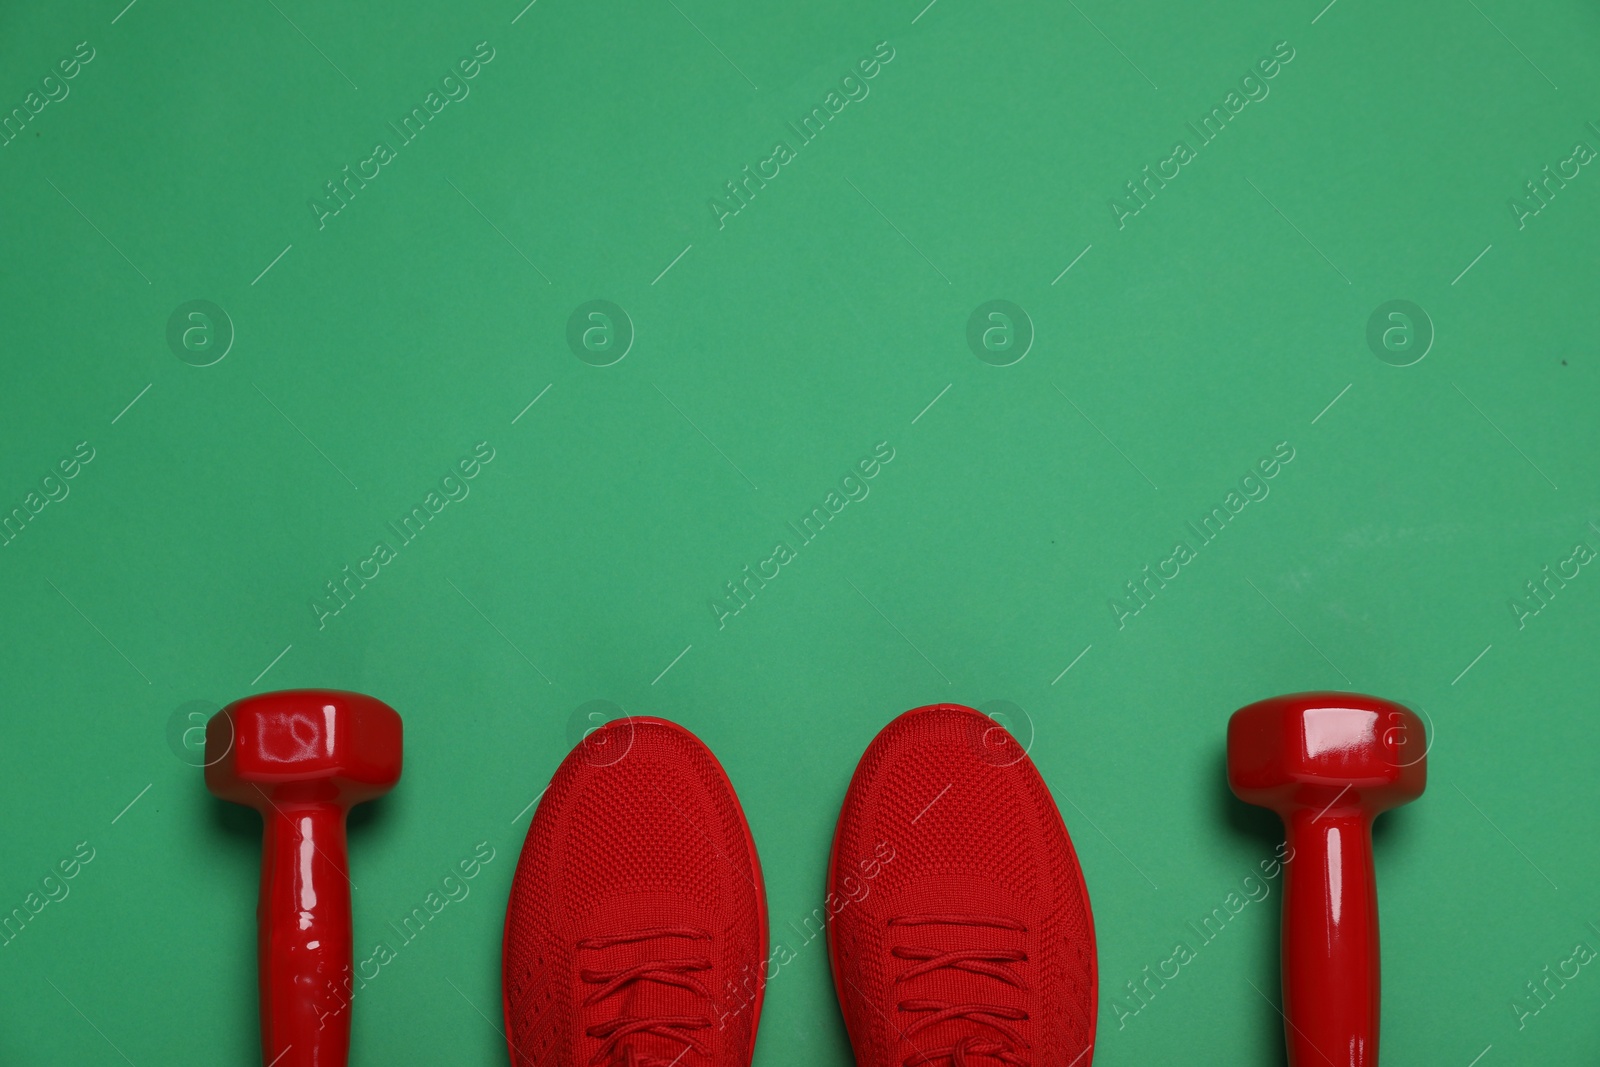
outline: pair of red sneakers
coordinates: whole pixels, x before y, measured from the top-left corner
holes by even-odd
[[[1097,1006],[1096,959],[1090,906],[1077,858],[1052,797],[1022,747],[995,721],[965,706],[937,705],[901,714],[876,737],[858,764],[837,823],[824,910],[835,985],[859,1067],[993,1067],[1089,1067]],[[503,957],[504,1007],[512,1067],[749,1067],[769,969],[765,896],[756,848],[733,789],[715,756],[690,731],[661,719],[619,719],[591,733],[564,761],[541,800],[522,851],[508,909]]]

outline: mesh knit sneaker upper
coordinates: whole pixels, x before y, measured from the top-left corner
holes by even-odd
[[[945,1064],[954,1067],[1089,1067],[1097,1003],[1094,935],[1089,903],[1076,856],[1053,799],[1025,752],[1003,728],[977,711],[954,705],[936,705],[906,713],[887,725],[865,752],[846,795],[836,835],[831,890],[840,904],[828,930],[837,989],[858,1067]]]
[[[534,816],[516,871],[507,916],[503,961],[504,1005],[512,1067],[747,1067],[751,1059],[760,1006],[766,949],[766,918],[758,860],[737,799],[713,754],[686,729],[658,720],[626,718],[593,731],[560,765]]]

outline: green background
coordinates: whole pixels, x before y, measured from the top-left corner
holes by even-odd
[[[832,2],[765,11],[720,0],[352,5],[97,2],[7,6],[0,16],[0,112],[10,112],[82,40],[95,56],[0,154],[0,513],[21,506],[81,440],[95,458],[1,550],[0,911],[20,906],[82,841],[95,858],[0,951],[0,1062],[35,1064],[249,1063],[257,1057],[254,942],[259,820],[209,797],[182,741],[188,714],[264,689],[317,685],[369,691],[402,712],[408,739],[401,787],[351,821],[358,957],[484,841],[497,857],[356,999],[352,1063],[503,1064],[498,973],[502,913],[528,811],[596,700],[684,722],[713,746],[739,790],[762,854],[774,934],[799,952],[770,984],[757,1064],[849,1064],[822,945],[797,946],[791,929],[822,903],[826,849],[848,776],[872,734],[901,709],[947,699],[1007,711],[1057,797],[1081,855],[1097,916],[1102,994],[1098,1064],[1278,1064],[1277,883],[1121,1028],[1112,1001],[1273,853],[1275,820],[1230,799],[1222,770],[1225,720],[1238,705],[1283,691],[1345,687],[1409,701],[1434,724],[1429,792],[1379,825],[1386,1063],[1483,1065],[1593,1062],[1600,1047],[1600,977],[1585,969],[1520,1021],[1514,1000],[1583,942],[1600,949],[1596,665],[1600,579],[1585,568],[1520,625],[1510,598],[1600,535],[1595,319],[1600,176],[1588,165],[1520,227],[1508,200],[1600,134],[1599,13],[1575,0],[1524,7],[1499,0],[1190,5]],[[482,440],[496,455],[455,501],[321,629],[310,602]],[[1123,629],[1108,605],[1282,441],[1296,458]],[[1110,203],[1283,40],[1295,55],[1216,140],[1120,229]],[[710,603],[883,440],[896,458],[722,629]],[[885,40],[895,58],[722,229],[708,203]],[[309,204],[481,42],[495,58],[322,229]],[[993,367],[967,348],[967,316],[997,297],[1023,307],[1037,336],[1020,363]],[[624,360],[596,368],[568,349],[567,319],[593,298],[625,308],[637,335]],[[1422,361],[1397,368],[1367,347],[1368,316],[1394,298],[1422,306],[1437,335]],[[168,317],[195,298],[223,308],[237,336],[221,362],[197,368],[167,345]]]

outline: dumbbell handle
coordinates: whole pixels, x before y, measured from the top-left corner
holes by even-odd
[[[1295,810],[1285,819],[1290,860],[1284,868],[1282,974],[1286,1041],[1289,1067],[1377,1067],[1380,997],[1380,958],[1377,899],[1371,840],[1372,814],[1349,807],[1342,810],[1336,806],[1321,813],[1314,809]]]
[[[346,847],[345,808],[332,802],[270,805],[264,812],[265,824],[258,917],[258,960],[263,1064],[272,1067],[347,1067],[349,1049],[352,942],[352,921]]]

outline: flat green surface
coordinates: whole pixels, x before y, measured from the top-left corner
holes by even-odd
[[[1387,1064],[1591,1064],[1600,1053],[1600,975],[1525,989],[1599,938],[1599,579],[1582,562],[1600,543],[1596,223],[1600,218],[1600,13],[1574,0],[1528,7],[1495,0],[1198,5],[831,3],[770,11],[713,0],[322,6],[279,0],[228,5],[73,1],[0,13],[0,115],[20,107],[0,151],[0,516],[20,507],[1,553],[0,909],[40,907],[0,948],[0,1062],[36,1065],[249,1063],[256,1059],[254,944],[258,820],[210,798],[182,745],[189,714],[254,691],[314,684],[372,692],[405,716],[408,762],[400,788],[351,824],[359,960],[484,841],[496,857],[356,998],[353,1064],[500,1064],[498,934],[528,809],[597,701],[683,721],[714,747],[740,791],[764,862],[774,934],[798,955],[770,986],[757,1064],[849,1064],[822,945],[793,931],[822,901],[826,849],[848,775],[872,734],[899,710],[943,699],[1008,710],[1059,801],[1089,878],[1101,946],[1100,1064],[1278,1064],[1276,882],[1246,882],[1279,841],[1272,818],[1231,801],[1222,773],[1225,718],[1248,700],[1306,688],[1351,688],[1409,701],[1435,724],[1428,794],[1379,826]],[[1260,895],[1145,1005],[1124,991],[1233,892]],[[968,350],[968,316],[995,298],[1024,308],[1034,341],[996,354]],[[592,299],[624,308],[634,338],[616,315],[573,354],[567,320]],[[1368,317],[1391,299],[1426,309],[1407,324],[1369,349]],[[736,615],[714,608],[746,566],[779,570]],[[1147,567],[1178,570],[1135,616],[1124,586]],[[312,607],[346,566],[376,574],[344,602]],[[790,528],[833,493],[840,510],[808,544]],[[438,511],[410,544],[389,527],[433,494]],[[443,479],[480,444],[493,458],[469,482]],[[221,307],[234,333],[218,320],[168,320],[195,299]],[[844,479],[878,447],[894,456],[866,482]],[[1294,456],[1267,481],[1242,479],[1274,450]],[[809,144],[790,128],[815,108],[832,117]],[[1188,524],[1240,507],[1209,543]],[[1193,129],[1216,107],[1230,120],[1210,144]],[[1545,602],[1510,603],[1551,567]],[[429,120],[409,143],[395,129],[415,107]]]

